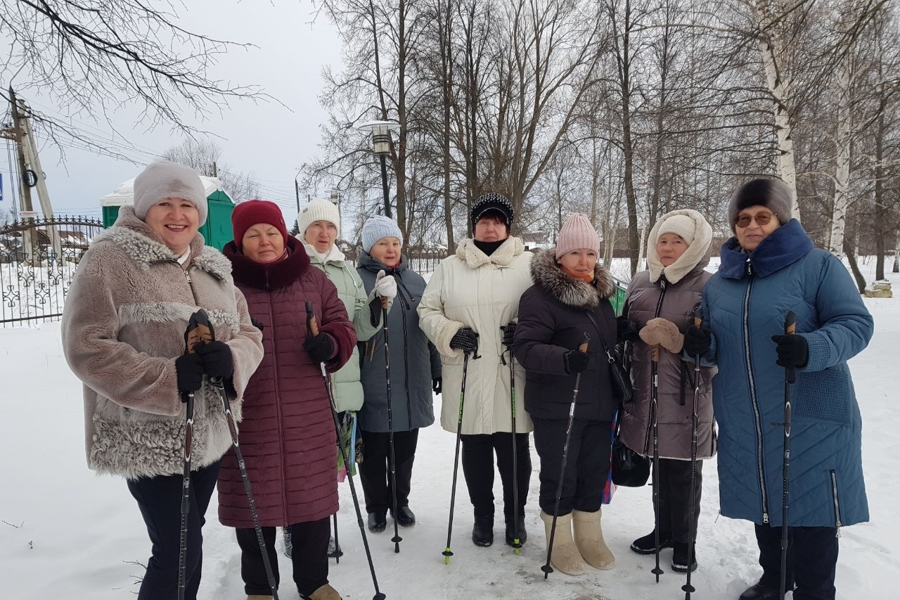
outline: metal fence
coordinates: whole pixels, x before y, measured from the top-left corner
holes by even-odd
[[[412,247],[402,249],[403,257],[407,260],[407,267],[420,274],[432,273],[440,262],[449,255],[446,249],[435,249]],[[346,260],[357,263],[360,250],[356,248],[344,250]]]
[[[0,327],[55,320],[61,317],[65,298],[81,258],[88,248],[91,240],[104,229],[102,223],[95,219],[62,216],[49,219],[36,219],[0,226]]]

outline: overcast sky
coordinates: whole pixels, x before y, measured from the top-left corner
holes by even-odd
[[[221,57],[211,76],[242,85],[257,85],[285,105],[274,102],[233,102],[221,117],[216,112],[205,121],[188,121],[220,137],[215,140],[222,149],[222,161],[237,170],[253,174],[260,184],[262,197],[280,203],[288,220],[296,216],[294,178],[301,164],[317,154],[320,139],[319,126],[327,118],[317,99],[322,86],[321,70],[324,65],[340,68],[340,43],[330,22],[323,15],[310,25],[312,6],[308,0],[237,1],[233,0],[190,0],[184,16],[184,23],[194,31],[230,41],[252,43],[258,47],[246,50],[236,49]],[[143,167],[67,147],[65,163],[60,163],[58,150],[38,138],[40,156],[54,211],[59,214],[100,215],[100,198],[111,192],[123,181],[135,176]],[[183,138],[162,125],[148,132],[145,125],[135,124],[136,108],[125,105],[113,118],[117,130],[140,150],[123,152],[144,163],[173,146],[180,144]],[[20,95],[36,109],[52,115],[62,114],[62,109],[33,91],[23,91]],[[6,147],[0,154],[0,170],[3,174],[4,199],[0,208],[9,209],[12,197]],[[85,114],[74,121],[75,126],[95,136],[104,136],[107,124],[93,122]]]

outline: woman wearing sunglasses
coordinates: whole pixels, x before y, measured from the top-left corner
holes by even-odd
[[[763,577],[740,596],[740,600],[774,600],[780,597],[785,404],[786,388],[792,402],[788,523],[789,541],[784,586],[796,600],[834,600],[839,527],[869,520],[861,461],[861,418],[847,362],[866,347],[873,333],[873,322],[845,266],[834,255],[817,248],[797,220],[791,218],[792,189],[778,179],[754,179],[738,189],[729,205],[729,216],[735,236],[722,245],[720,267],[704,289],[702,304],[706,319],[701,327],[691,326],[685,337],[684,352],[716,362],[720,371],[713,381],[713,406],[719,429],[718,467],[721,514],[754,522]],[[789,312],[796,314],[796,333],[786,334],[785,321]],[[787,371],[795,371],[796,382],[788,388],[785,383]]]

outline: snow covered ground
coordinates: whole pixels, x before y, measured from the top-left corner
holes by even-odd
[[[58,322],[33,328],[0,330],[0,586],[0,597],[28,600],[73,599],[109,600],[134,597],[150,547],[139,513],[121,478],[97,477],[85,467],[80,386],[63,361]],[[539,462],[536,453],[526,518],[530,538],[519,557],[504,545],[501,519],[494,525],[497,542],[492,548],[476,548],[470,541],[472,515],[461,472],[452,546],[455,554],[447,566],[441,553],[445,547],[455,438],[435,425],[421,432],[410,505],[420,521],[414,528],[402,530],[401,553],[394,554],[391,529],[369,537],[380,587],[389,600],[520,598],[532,600],[628,600],[682,598],[683,575],[670,572],[671,550],[662,552],[663,576],[657,585],[651,572],[654,558],[637,556],[627,548],[633,539],[652,530],[651,488],[619,489],[603,516],[605,538],[618,559],[613,571],[590,570],[578,579],[557,572],[543,580],[544,538],[536,504]],[[896,381],[892,375],[900,340],[900,297],[865,301],[875,317],[876,333],[868,349],[851,363],[864,420],[864,463],[872,522],[843,529],[837,576],[838,600],[862,598],[878,600],[896,598],[900,577],[900,552],[892,546],[900,537],[900,523],[895,513],[900,484],[897,471],[900,442],[898,430]],[[718,503],[714,460],[706,464],[698,546],[699,569],[693,576],[697,600],[733,600],[759,577],[752,524],[717,517]],[[206,517],[202,599],[243,599],[239,552],[231,530],[216,523],[215,498]],[[331,564],[331,583],[348,599],[368,599],[374,592],[347,483],[341,484],[340,541],[345,553],[339,565]],[[284,600],[299,598],[290,580],[290,562],[280,557]],[[900,276],[891,274],[895,292],[900,296]],[[498,477],[494,495],[501,497]]]

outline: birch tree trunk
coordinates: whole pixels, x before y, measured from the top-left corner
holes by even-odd
[[[850,173],[852,133],[851,108],[852,64],[852,55],[849,48],[840,64],[838,79],[839,93],[837,123],[834,206],[832,212],[832,222],[829,246],[829,251],[839,258],[843,257],[843,244],[847,213],[850,203]]]

